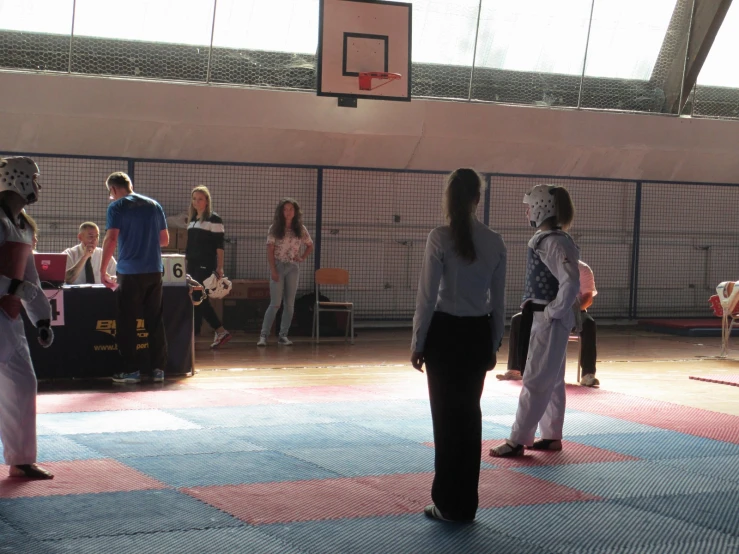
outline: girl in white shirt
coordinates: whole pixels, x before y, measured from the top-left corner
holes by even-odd
[[[496,457],[512,457],[523,456],[525,446],[537,450],[560,450],[566,403],[564,376],[567,344],[570,333],[576,323],[573,305],[580,289],[579,251],[571,237],[563,230],[570,226],[574,218],[574,206],[567,190],[563,187],[548,185],[537,185],[524,196],[527,218],[537,230],[528,243],[527,270],[523,309],[533,311],[533,321],[518,407],[510,438],[500,446],[491,449],[490,455]],[[537,426],[541,433],[541,439],[534,442]]]
[[[299,263],[303,263],[313,250],[313,242],[306,228],[302,223],[302,212],[299,205],[293,198],[283,198],[277,206],[272,224],[269,229],[267,239],[267,258],[270,270],[270,305],[266,311],[260,336],[257,346],[266,346],[270,331],[280,305],[284,303],[279,332],[278,344],[286,346],[293,345],[287,335],[292,320],[299,273]]]
[[[414,322],[411,360],[413,367],[420,371],[426,366],[435,442],[435,476],[432,488],[433,504],[425,508],[424,513],[429,517],[446,521],[470,521],[474,519],[478,505],[478,487],[481,453],[481,412],[480,403],[486,372],[494,367],[504,331],[504,316],[506,248],[501,236],[478,221],[475,216],[483,187],[481,176],[473,169],[458,169],[449,176],[445,196],[445,210],[449,224],[435,229],[428,236],[418,289]]]

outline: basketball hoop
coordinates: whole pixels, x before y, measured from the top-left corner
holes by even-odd
[[[360,90],[364,90],[366,91],[375,89],[385,85],[395,80],[399,80],[402,76],[398,73],[380,72],[360,72],[358,76]],[[385,82],[373,87],[372,82],[373,79],[383,80]]]

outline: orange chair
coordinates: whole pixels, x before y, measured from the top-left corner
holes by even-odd
[[[350,343],[354,345],[354,303],[348,301],[348,287],[350,278],[347,270],[339,268],[322,268],[315,271],[315,298],[316,300],[314,308],[312,337],[315,337],[316,344],[320,342],[320,312],[342,312],[348,314],[345,335],[345,341],[350,336]],[[344,301],[335,301],[326,302],[320,301],[320,286],[334,286],[343,287],[344,291]]]

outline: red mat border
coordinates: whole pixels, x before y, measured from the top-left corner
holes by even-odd
[[[711,375],[709,376],[689,376],[689,379],[694,380],[713,383],[721,384],[731,386],[739,386],[739,375],[731,375],[725,376]],[[726,379],[727,377],[735,379],[737,381],[727,381]]]

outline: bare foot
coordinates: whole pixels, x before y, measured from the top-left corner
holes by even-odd
[[[12,477],[17,477],[40,480],[53,479],[54,475],[49,471],[34,463],[35,464],[28,464],[11,466],[8,474]]]

